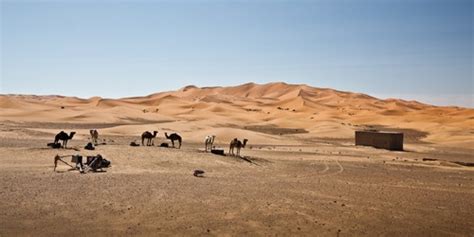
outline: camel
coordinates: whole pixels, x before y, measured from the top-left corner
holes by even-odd
[[[205,152],[209,151],[207,150],[212,150],[212,147],[216,136],[214,135],[209,135],[205,137]]]
[[[97,145],[98,144],[97,140],[98,142],[98,135],[99,137],[98,131],[94,129],[95,130],[90,130],[91,140],[94,145]]]
[[[75,134],[77,132],[71,132],[70,135],[69,135],[63,131],[62,131],[56,135],[55,138],[54,143],[57,144],[61,139],[63,142],[63,148],[66,148],[68,140],[71,140]]]
[[[175,133],[173,133],[168,136],[168,135],[165,131],[165,136],[166,138],[171,140],[173,148],[174,147],[175,147],[174,142],[176,139],[179,143],[179,145],[178,149],[180,149],[182,142],[182,137],[179,135]]]
[[[147,146],[149,146],[154,145],[154,140],[153,140],[156,136],[158,133],[157,131],[153,131],[153,134],[147,131],[146,131],[141,135],[142,141],[142,146],[144,146],[144,140],[147,139]]]
[[[248,141],[248,139],[243,139],[243,142],[242,142],[236,138],[235,138],[231,141],[229,149],[229,154],[236,156],[234,155],[240,156],[240,150],[241,148],[245,148],[246,144]],[[236,148],[236,154],[234,154],[234,148]]]

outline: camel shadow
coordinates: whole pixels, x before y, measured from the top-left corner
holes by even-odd
[[[255,164],[253,165],[261,166],[265,163],[271,163],[270,161],[262,158],[247,156],[233,156],[229,155],[229,157],[237,158],[248,163]]]
[[[62,173],[67,173],[73,171],[77,171],[81,173],[79,169],[71,168],[67,170],[63,170],[59,171],[58,170],[54,171],[53,172],[61,174]],[[91,170],[86,172],[87,171],[81,172],[84,173],[105,173],[108,171],[104,170],[97,170],[95,171]]]
[[[48,143],[46,148],[44,147],[39,148],[37,149],[42,149],[46,150],[46,149],[50,150],[48,149],[61,150],[71,150],[80,151],[80,149],[76,147],[69,147],[55,146],[54,143]]]

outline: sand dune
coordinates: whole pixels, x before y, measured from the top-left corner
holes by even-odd
[[[381,100],[368,95],[282,83],[259,84],[249,83],[232,87],[204,87],[188,86],[176,91],[161,92],[141,97],[110,99],[95,97],[86,99],[58,96],[0,95],[0,200],[16,200],[0,202],[0,236],[18,236],[109,235],[148,235],[285,236],[377,236],[384,235],[407,236],[468,235],[473,233],[473,182],[474,110],[466,108],[440,107],[396,99]],[[401,131],[405,133],[404,152],[354,146],[354,130],[373,129]],[[73,153],[85,156],[100,154],[113,163],[105,172],[80,174],[62,163],[54,173],[52,158],[58,154],[69,162]],[[229,151],[229,140],[246,138],[250,141],[242,151],[244,159],[203,152],[203,138],[212,134],[217,136],[213,146]],[[46,147],[59,131],[76,132],[67,149],[53,149]],[[167,141],[164,132],[177,132],[184,138],[181,150],[156,146]],[[141,143],[142,131],[159,131],[154,140],[155,146],[128,146],[133,141]],[[89,129],[99,129],[99,144],[93,152],[83,149],[90,140]],[[205,170],[205,178],[195,178],[192,173],[197,169]]]
[[[291,127],[309,130],[309,136],[351,139],[354,130],[376,125],[382,125],[389,129],[415,129],[428,134],[420,140],[442,145],[457,146],[474,145],[474,109],[454,107],[438,107],[417,102],[394,99],[381,100],[364,94],[346,92],[323,88],[316,88],[305,85],[292,85],[284,83],[276,83],[262,84],[248,83],[243,85],[228,87],[204,87],[188,86],[176,91],[163,92],[141,97],[134,97],[119,99],[105,99],[98,97],[83,99],[74,97],[54,96],[0,95],[0,120],[7,120],[19,122],[26,121],[82,123],[130,123],[134,120],[150,124],[163,120],[179,121],[183,124],[176,128],[174,124],[169,124],[173,129],[182,131],[192,139],[201,140],[193,134],[210,133],[217,133],[221,128],[232,127],[242,127],[246,125],[266,125],[284,128]],[[123,135],[131,135],[140,133],[141,126],[137,128],[123,131]],[[275,140],[282,139],[274,135]],[[110,132],[118,133],[111,128]]]

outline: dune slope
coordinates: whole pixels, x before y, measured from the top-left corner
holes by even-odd
[[[161,129],[180,132],[192,139],[199,140],[201,134],[218,132],[230,137],[236,135],[243,136],[248,128],[270,128],[299,129],[307,132],[294,134],[290,136],[303,139],[310,137],[346,139],[351,139],[355,130],[370,128],[402,130],[406,129],[415,130],[423,134],[418,141],[457,147],[474,146],[474,109],[454,107],[440,107],[424,104],[414,101],[407,101],[396,99],[381,100],[367,95],[301,85],[292,85],[284,83],[276,83],[262,84],[248,83],[231,87],[204,87],[188,86],[176,91],[162,92],[146,96],[117,99],[105,99],[98,97],[87,99],[59,96],[5,95],[0,95],[0,121],[63,123],[117,123],[125,126],[107,129],[115,135],[135,135],[143,129]],[[286,133],[266,135],[265,129],[248,133],[260,142],[270,141],[285,140]],[[229,134],[221,131],[225,128],[231,128]]]

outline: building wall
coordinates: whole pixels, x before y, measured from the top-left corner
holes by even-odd
[[[355,144],[360,145],[369,146],[391,150],[396,150],[403,151],[403,133],[378,132],[370,131],[355,131]]]

